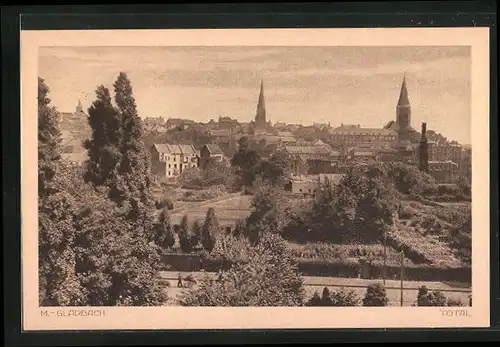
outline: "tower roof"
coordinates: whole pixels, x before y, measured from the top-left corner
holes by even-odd
[[[266,117],[265,100],[264,93],[263,80],[261,80],[260,92],[257,107],[255,120],[257,125],[264,125],[266,121]]]
[[[399,98],[398,102],[398,106],[409,106],[410,104],[408,97],[408,93],[406,83],[406,77],[404,76],[402,84]]]

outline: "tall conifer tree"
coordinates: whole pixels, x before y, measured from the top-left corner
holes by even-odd
[[[116,108],[112,105],[112,101],[109,89],[102,85],[96,88],[96,99],[88,111],[88,121],[92,130],[92,134],[91,138],[85,141],[85,148],[87,149],[89,158],[87,165],[86,180],[98,186],[103,185],[107,185],[114,191],[113,187],[116,183],[119,165],[122,156],[120,149],[122,139],[121,118],[120,114]]]
[[[70,196],[62,189],[57,179],[57,174],[61,175],[59,116],[48,95],[50,90],[42,78],[38,78],[38,167],[39,195],[38,199],[39,253],[39,305],[56,305],[63,306],[80,304],[82,299],[82,288],[79,283],[75,269],[75,253],[71,246],[75,237],[72,225],[72,212],[73,206]]]

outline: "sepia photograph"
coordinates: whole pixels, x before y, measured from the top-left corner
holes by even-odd
[[[139,315],[112,310],[161,309],[169,318],[164,327],[187,328],[213,324],[217,327],[277,327],[281,319],[284,327],[311,327],[303,320],[321,321],[329,327],[342,326],[342,314],[352,327],[480,325],[488,323],[489,277],[488,253],[489,238],[488,207],[488,92],[488,35],[479,29],[452,29],[431,35],[432,29],[394,30],[373,32],[354,29],[341,31],[277,30],[265,40],[261,30],[248,30],[245,45],[238,30],[210,31],[196,44],[195,30],[187,34],[186,44],[154,42],[154,35],[121,33],[121,40],[109,44],[111,34],[67,32],[53,33],[25,33],[34,48],[25,50],[23,81],[23,138],[24,172],[29,164],[29,188],[22,189],[31,202],[23,204],[23,215],[30,223],[23,233],[23,275],[24,307],[31,305],[33,325],[46,329],[75,327],[77,320],[101,330],[105,321],[129,316],[128,328],[143,327]],[[226,320],[221,324],[209,308],[226,309],[217,313]],[[419,316],[421,306],[433,311]],[[173,35],[163,30],[164,41]]]

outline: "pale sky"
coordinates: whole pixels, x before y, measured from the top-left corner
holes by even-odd
[[[419,130],[422,121],[426,121],[429,128],[462,143],[470,143],[471,117],[471,92],[470,88],[471,60],[469,47],[227,47],[196,47],[45,47],[40,49],[39,72],[49,86],[53,103],[62,112],[73,112],[79,99],[86,110],[95,96],[95,90],[99,83],[111,87],[120,70],[126,72],[131,80],[139,114],[143,117],[186,118],[205,122],[223,115],[247,122],[254,119],[261,78],[264,82],[267,117],[272,123],[281,122],[305,124],[330,122],[333,127],[343,124],[359,124],[365,127],[380,127],[396,117],[395,110],[403,77],[405,73],[412,111],[412,126]]]

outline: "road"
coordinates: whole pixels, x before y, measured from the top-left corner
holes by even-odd
[[[323,277],[303,276],[306,289],[306,296],[311,297],[316,290],[320,295],[324,287],[328,287],[331,290],[337,290],[343,288],[355,291],[361,299],[365,295],[367,285],[374,283],[382,283],[382,280],[376,280],[352,278]],[[461,300],[463,304],[468,304],[471,291],[470,287],[461,283],[452,284],[436,282],[405,281],[403,284],[403,306],[410,306],[415,304],[419,287],[424,285],[430,290],[440,290],[447,297]],[[198,279],[203,277],[203,273],[173,272],[164,271],[160,274],[163,280],[168,281],[170,285],[167,290],[169,295],[169,305],[175,305],[175,299],[181,294],[184,289],[177,287],[177,279],[179,274],[184,277],[191,273]],[[401,294],[400,281],[394,280],[386,280],[386,288],[390,306],[400,306],[401,302]],[[215,277],[215,273],[204,273],[210,275]]]

